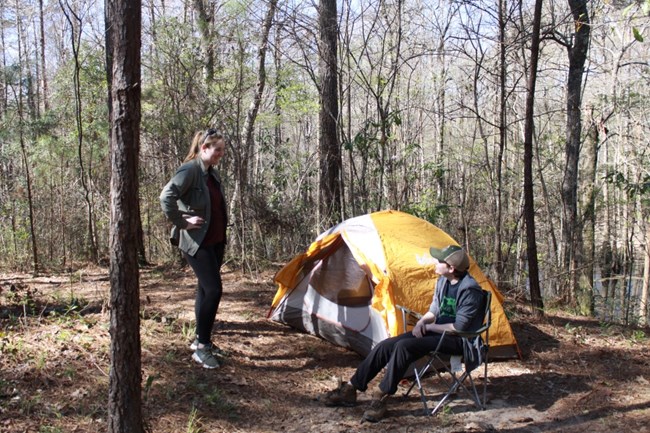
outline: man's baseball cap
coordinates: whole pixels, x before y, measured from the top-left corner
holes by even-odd
[[[457,270],[463,272],[469,268],[469,258],[462,248],[457,245],[450,245],[440,249],[430,247],[430,255],[439,261],[444,262],[453,267]]]

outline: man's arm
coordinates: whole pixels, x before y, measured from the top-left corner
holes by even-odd
[[[414,327],[412,331],[413,335],[418,338],[423,336],[427,331],[426,327],[435,322],[435,315],[429,311],[423,315],[418,321]]]
[[[459,297],[454,328],[459,331],[471,331],[472,323],[484,312],[484,298],[482,289],[478,288],[471,288],[463,292],[462,296]]]
[[[440,324],[432,323],[431,323],[426,325],[426,332],[433,332],[441,334],[445,331],[456,331],[456,328],[455,328],[453,323]]]

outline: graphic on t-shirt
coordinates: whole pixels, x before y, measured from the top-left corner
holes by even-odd
[[[444,296],[441,303],[439,316],[442,318],[444,317],[455,318],[456,314],[456,297]]]

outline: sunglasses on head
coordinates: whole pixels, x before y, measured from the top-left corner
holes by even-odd
[[[213,136],[217,136],[222,137],[223,135],[218,130],[213,128],[210,128],[205,131],[204,136],[202,141],[204,141],[208,138]]]

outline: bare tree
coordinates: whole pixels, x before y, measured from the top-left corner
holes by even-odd
[[[598,166],[598,154],[601,138],[601,133],[605,128],[601,120],[594,119],[592,112],[591,121],[587,131],[585,143],[586,154],[584,171],[583,205],[583,217],[580,225],[583,229],[581,237],[582,253],[585,262],[579,271],[579,279],[578,283],[581,288],[577,299],[581,314],[593,315],[595,304],[592,290],[595,271],[596,245],[595,241],[596,225],[597,170]]]
[[[40,36],[40,51],[41,71],[42,93],[43,107],[45,111],[49,110],[48,87],[48,83],[46,71],[46,62],[45,39],[44,14],[43,11],[43,0],[39,0],[39,14]]]
[[[346,75],[350,74],[353,83],[361,86],[363,90],[360,94],[366,105],[364,109],[367,117],[354,137],[350,137],[351,133],[347,132],[351,145],[346,146],[352,159],[352,150],[356,151],[361,158],[360,162],[349,161],[354,175],[350,182],[350,189],[357,190],[353,178],[359,179],[359,187],[352,198],[352,207],[365,211],[382,209],[385,205],[391,208],[400,208],[402,204],[402,193],[406,188],[399,184],[403,177],[398,175],[399,156],[395,137],[393,133],[397,125],[401,124],[400,111],[394,108],[396,90],[398,86],[402,68],[408,65],[409,61],[423,55],[420,47],[415,47],[411,52],[403,53],[403,19],[405,14],[403,10],[403,2],[399,0],[395,2],[370,2],[367,11],[370,18],[364,14],[359,17],[361,30],[362,43],[360,49],[352,49],[349,41],[345,47]],[[346,25],[351,25],[350,18],[346,16]],[[372,193],[371,185],[377,185]],[[361,165],[357,173],[356,165]],[[354,203],[355,200],[366,204]],[[369,180],[374,175],[377,179]]]
[[[540,40],[540,28],[542,4],[542,0],[536,0],[533,21],[533,28],[531,37],[530,62],[527,91],[524,139],[524,217],[526,224],[526,236],[530,291],[533,314],[537,316],[544,316],[544,307],[540,289],[535,226],[535,214],[533,184],[533,140],[534,118],[534,107]]]
[[[646,217],[646,224],[644,257],[643,278],[639,306],[639,325],[644,326],[648,324],[648,297],[650,290],[650,224],[647,223],[649,217]],[[648,215],[650,212],[646,212]]]
[[[26,180],[30,230],[32,250],[33,269],[34,273],[39,273],[38,244],[36,239],[33,194],[33,190],[30,165],[26,148],[25,125],[26,121],[24,113],[24,105],[22,84],[24,80],[23,67],[23,28],[21,14],[19,13],[19,2],[16,2],[16,24],[18,31],[17,45],[19,58],[19,85],[17,106],[19,122],[19,137],[21,153]]]
[[[7,112],[9,95],[9,86],[7,82],[7,74],[2,74],[2,77],[0,77],[0,119],[4,119]],[[5,26],[0,26],[0,41],[2,48],[2,63],[1,65],[3,70],[7,70],[7,54],[5,49],[6,45]],[[0,5],[0,14],[4,15],[4,1]]]
[[[139,184],[138,180],[141,108],[141,0],[108,0],[105,4],[106,50],[109,97],[111,176],[110,273],[111,289],[111,312],[110,323],[111,345],[111,364],[109,382],[108,431],[112,433],[144,433],[141,403],[141,355],[139,325],[139,280],[138,257],[139,203],[138,198]]]
[[[252,100],[247,112],[242,134],[243,142],[243,146],[237,157],[239,178],[236,187],[235,197],[239,199],[239,208],[243,213],[246,208],[244,201],[249,199],[248,188],[249,181],[248,170],[254,146],[254,131],[255,125],[266,83],[266,56],[269,44],[269,35],[275,14],[277,4],[277,0],[271,0],[263,24],[260,45],[258,52],[258,60],[257,81]],[[245,220],[247,216],[243,215],[241,219]],[[242,247],[246,244],[242,242]]]
[[[506,61],[507,48],[506,43],[507,5],[507,0],[498,0],[498,7],[499,43],[499,104],[500,108],[499,117],[499,141],[498,152],[495,163],[496,186],[495,199],[495,236],[494,243],[495,265],[495,278],[497,282],[501,282],[503,278],[503,272],[505,267],[504,262],[502,234],[503,208],[503,159],[507,144],[508,131],[507,130],[507,81],[508,69]]]
[[[258,64],[257,83],[253,98],[246,116],[246,121],[244,125],[243,138],[246,144],[244,148],[248,150],[252,149],[254,137],[253,136],[255,121],[257,117],[262,99],[262,97],[266,83],[266,55],[268,48],[268,43],[269,35],[277,3],[277,0],[270,0],[269,7],[262,29],[262,35],[260,47],[258,51]],[[249,160],[245,155],[244,160]]]
[[[562,42],[568,51],[569,63],[566,96],[567,124],[566,128],[565,161],[564,179],[562,185],[562,194],[564,221],[563,228],[563,244],[565,248],[563,256],[563,265],[570,278],[564,294],[566,299],[572,304],[576,302],[578,286],[578,269],[583,265],[582,248],[580,240],[581,227],[579,225],[577,204],[578,174],[582,127],[581,111],[582,93],[582,83],[590,36],[590,25],[586,0],[568,0],[573,18],[575,32]],[[589,287],[583,290],[591,290],[591,281]]]
[[[215,56],[213,43],[213,29],[211,25],[213,18],[213,13],[211,9],[213,6],[213,2],[204,0],[193,0],[193,5],[197,15],[197,23],[201,36],[202,49],[204,57],[204,77],[207,83],[213,82],[214,76]]]
[[[337,45],[338,33],[336,0],[321,0],[319,7],[319,24],[320,34],[319,45],[320,85],[319,91],[321,104],[319,117],[320,131],[319,143],[320,159],[320,173],[319,202],[320,222],[326,226],[341,219],[341,184],[340,180],[341,164],[341,153],[337,130],[337,125],[339,118],[338,95]]]
[[[88,159],[88,166],[84,161],[84,153],[83,149],[84,141],[83,103],[81,93],[80,73],[81,69],[80,51],[82,28],[82,20],[67,0],[59,0],[60,6],[70,26],[71,36],[71,43],[74,59],[74,68],[73,79],[75,102],[75,117],[77,132],[77,155],[81,174],[80,178],[84,194],[84,198],[86,206],[87,226],[87,253],[93,262],[98,262],[98,250],[94,209],[94,195],[91,185],[91,181],[93,174],[92,155]]]

